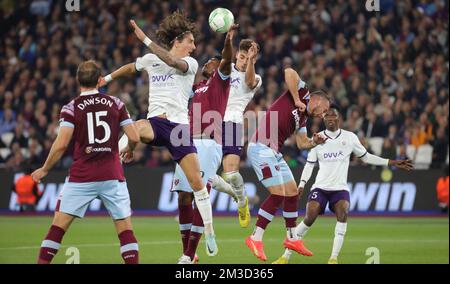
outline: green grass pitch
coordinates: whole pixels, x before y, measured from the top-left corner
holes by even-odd
[[[416,263],[449,263],[449,218],[350,218],[344,245],[339,260],[343,264],[364,264],[371,256],[365,254],[368,248],[374,247],[379,250],[381,264],[399,263],[403,264]],[[69,247],[77,247],[80,253],[81,264],[102,263],[121,263],[118,240],[111,220],[106,217],[88,217],[82,220],[76,220],[65,237],[61,248],[53,263],[65,263],[69,257],[66,253]],[[40,244],[48,229],[51,222],[51,217],[0,217],[0,263],[35,263]],[[133,221],[135,233],[139,242],[141,263],[152,264],[175,264],[181,254],[181,245],[177,223],[173,217],[135,217]],[[204,242],[200,243],[198,252],[200,263],[211,264],[256,264],[261,262],[254,257],[245,245],[244,240],[252,231],[252,226],[246,229],[239,228],[236,218],[228,217],[214,218],[219,254],[215,257],[206,256]],[[292,264],[325,264],[330,256],[334,234],[335,218],[324,217],[317,220],[305,239],[306,245],[314,254],[313,258],[294,255],[291,259]],[[278,215],[276,220],[270,224],[264,236],[265,250],[269,263],[279,257],[283,251],[282,243],[285,236],[284,221]],[[256,221],[253,217],[252,224]]]

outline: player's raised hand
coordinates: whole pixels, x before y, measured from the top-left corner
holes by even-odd
[[[313,136],[313,142],[314,140],[315,144],[320,145],[325,143],[328,138],[325,137],[317,133],[314,133]]]
[[[251,60],[256,61],[256,58],[258,54],[258,45],[254,42],[253,42],[251,47],[249,49],[247,55],[249,60]]]
[[[300,101],[296,102],[295,101],[295,105],[301,112],[305,112],[306,110],[306,105]]]
[[[414,169],[414,167],[412,161],[407,159],[408,160],[389,160],[389,165],[391,166],[395,166],[395,167],[409,171]]]
[[[31,174],[33,180],[38,183],[40,183],[42,179],[46,176],[47,176],[48,172],[42,168],[40,168],[36,170]]]
[[[100,88],[106,85],[107,85],[106,81],[104,77],[101,77],[99,82],[98,85],[99,89]]]
[[[135,34],[140,41],[144,42],[145,38],[147,37],[143,31],[139,27],[134,20],[130,20],[130,24],[133,29]]]
[[[232,40],[234,36],[235,32],[239,27],[239,24],[233,24],[230,28],[227,34],[227,39],[228,39]]]

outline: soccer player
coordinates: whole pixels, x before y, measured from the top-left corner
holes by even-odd
[[[294,233],[302,240],[319,215],[324,213],[326,206],[336,215],[337,221],[335,228],[335,236],[333,244],[332,253],[328,263],[331,264],[338,264],[337,259],[343,244],[345,235],[347,228],[347,218],[350,205],[350,195],[347,183],[347,178],[350,158],[352,153],[358,157],[367,164],[379,166],[393,166],[401,169],[410,170],[414,168],[410,160],[392,160],[384,159],[369,153],[360,142],[358,138],[354,133],[340,129],[339,123],[340,117],[339,109],[336,105],[332,105],[325,115],[324,120],[326,130],[320,133],[328,138],[326,142],[312,149],[309,154],[307,159],[307,163],[302,173],[299,189],[300,194],[302,194],[305,186],[312,174],[315,163],[319,162],[319,170],[314,184],[308,198],[306,217],[296,228]],[[284,254],[274,264],[287,264],[292,253],[287,249]]]
[[[119,156],[118,145],[120,127],[122,128],[130,141],[130,152],[140,139],[123,101],[117,98],[98,93],[97,87],[101,77],[101,68],[93,61],[85,61],[78,66],[77,77],[82,94],[61,109],[60,130],[44,165],[32,173],[32,178],[38,183],[44,178],[65,152],[71,140],[74,141],[73,163],[69,171],[69,177],[64,186],[58,200],[52,225],[41,246],[38,260],[38,264],[49,264],[59,250],[62,239],[75,217],[83,218],[90,202],[97,198],[101,199],[113,219],[120,242],[120,251],[125,264],[137,264],[139,260],[138,244],[133,232],[131,218],[130,199]]]
[[[209,194],[201,176],[197,152],[192,140],[189,127],[188,104],[198,66],[197,61],[189,55],[195,50],[194,42],[197,31],[195,24],[188,19],[182,12],[177,11],[164,19],[157,30],[156,35],[165,48],[160,46],[148,38],[132,19],[130,22],[136,35],[152,52],[136,60],[136,62],[125,65],[104,78],[104,84],[108,82],[122,76],[144,70],[149,74],[149,104],[148,119],[140,120],[135,123],[142,143],[155,146],[166,146],[171,154],[174,161],[179,164],[187,178],[190,186],[193,190],[196,204],[205,226],[205,237],[207,249],[214,255],[218,252],[213,226],[212,209]],[[127,145],[126,135],[119,142],[121,156],[125,162],[130,162],[132,155]]]
[[[250,221],[250,215],[248,201],[244,189],[244,182],[242,177],[239,172],[240,164],[240,159],[243,149],[243,133],[244,111],[256,92],[258,91],[262,84],[261,76],[257,75],[255,71],[255,66],[259,48],[256,42],[250,39],[245,39],[240,42],[238,51],[236,55],[236,64],[232,64],[231,83],[230,93],[223,124],[223,176],[232,186],[238,197],[238,215],[240,226],[246,228]]]
[[[239,25],[233,25],[227,34],[222,52],[222,56],[215,57],[206,62],[202,69],[202,74],[206,79],[194,85],[193,88],[194,94],[190,108],[190,119],[191,131],[194,137],[194,144],[197,148],[200,164],[200,168],[203,175],[203,182],[208,184],[209,190],[212,186],[222,190],[231,195],[235,195],[232,187],[216,174],[220,166],[222,159],[222,137],[221,133],[222,123],[229,95],[231,66],[233,53],[232,42],[235,31]],[[177,164],[174,176],[172,190],[178,193],[179,220],[183,246],[183,254],[179,260],[179,264],[190,264],[198,260],[195,253],[204,229],[203,221],[196,206],[193,212],[192,203],[192,190],[183,171]],[[207,254],[211,256],[211,252],[207,249]]]
[[[299,240],[294,232],[298,215],[298,194],[296,182],[288,165],[279,151],[286,140],[295,133],[297,145],[300,149],[310,149],[327,140],[322,136],[314,133],[311,140],[307,135],[306,124],[308,117],[323,117],[330,105],[328,96],[322,91],[310,93],[305,82],[301,80],[297,72],[288,67],[285,71],[285,81],[289,89],[275,101],[266,113],[265,118],[261,121],[258,129],[252,138],[247,151],[249,160],[259,179],[270,193],[269,197],[263,202],[258,213],[258,217],[253,234],[246,239],[246,244],[257,258],[263,261],[267,260],[263,247],[263,235],[266,228],[274,217],[277,210],[283,202],[283,213],[287,230],[287,237],[284,242],[284,246],[305,255],[313,255],[304,246],[301,240]]]

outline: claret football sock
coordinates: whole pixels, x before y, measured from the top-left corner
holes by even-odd
[[[183,247],[183,252],[185,252],[188,246],[189,239],[193,220],[193,209],[192,205],[180,205],[180,203],[178,207],[179,211],[179,226]]]
[[[126,265],[127,264],[138,264],[139,262],[139,250],[137,241],[132,230],[127,230],[119,234],[120,245],[121,245],[120,249],[121,255]]]
[[[258,241],[262,239],[261,229],[264,231],[268,225],[273,219],[275,215],[277,210],[280,206],[284,199],[284,196],[275,195],[271,194],[263,203],[260,208],[258,212],[258,218],[256,224],[256,229],[252,238]],[[261,234],[261,239],[259,238]]]
[[[47,235],[42,243],[38,259],[38,264],[50,264],[56,254],[60,248],[62,239],[65,233],[63,229],[57,226],[52,225],[49,230]]]
[[[298,217],[298,195],[290,197],[285,196],[284,200],[283,213],[284,220],[285,218],[285,223],[287,230],[287,238],[290,240],[297,240],[298,238],[296,234],[295,233],[296,221]]]

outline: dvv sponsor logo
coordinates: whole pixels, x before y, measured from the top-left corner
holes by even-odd
[[[324,159],[335,159],[341,157],[345,156],[344,155],[343,151],[338,151],[340,152],[324,153]]]
[[[155,75],[151,76],[151,82],[154,83],[162,83],[167,82],[175,79],[173,74],[169,74],[167,75]]]

